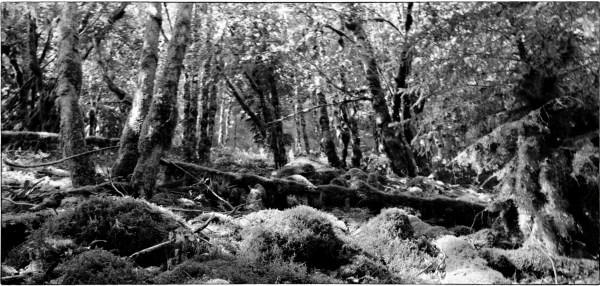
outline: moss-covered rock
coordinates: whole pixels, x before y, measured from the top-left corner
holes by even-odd
[[[243,242],[242,240],[240,255],[248,260],[261,263],[279,260],[305,263],[308,268],[334,269],[340,266],[344,261],[339,261],[339,256],[343,243],[336,235],[332,221],[335,217],[306,206],[299,206],[294,208],[283,211],[268,210],[256,213],[248,216],[249,225],[242,232]]]
[[[142,269],[135,269],[132,263],[105,250],[92,250],[83,253],[75,257],[57,268],[57,272],[62,269],[64,273],[61,284],[73,285],[90,284],[141,284],[147,277]]]

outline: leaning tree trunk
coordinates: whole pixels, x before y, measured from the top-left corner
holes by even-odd
[[[163,154],[170,149],[177,122],[177,100],[178,84],[189,39],[192,8],[192,3],[180,3],[174,31],[168,46],[165,61],[157,79],[157,86],[148,115],[143,123],[138,146],[140,152],[140,156],[132,176],[131,183],[135,193],[140,192],[141,196],[151,198],[159,170],[159,161]]]
[[[318,92],[317,96],[319,100],[319,105],[322,105],[321,110],[321,115],[319,121],[321,128],[321,145],[324,150],[326,155],[328,159],[328,163],[333,167],[339,167],[341,163],[339,158],[337,155],[335,145],[332,134],[330,130],[329,118],[327,108],[327,103],[325,94],[321,92]]]
[[[138,69],[137,87],[134,96],[133,104],[126,124],[121,135],[120,146],[118,157],[112,169],[112,175],[116,177],[125,177],[133,173],[136,164],[139,157],[138,144],[142,125],[150,107],[153,91],[158,59],[158,45],[161,25],[162,21],[161,14],[161,7],[160,3],[147,4],[148,16],[146,22],[146,28],[140,61]]]
[[[406,155],[409,147],[404,144],[405,140],[399,138],[404,136],[404,132],[400,132],[397,136],[393,127],[388,126],[392,122],[391,117],[388,111],[388,107],[381,84],[378,72],[378,68],[375,56],[375,52],[370,42],[369,42],[365,31],[355,9],[353,9],[349,22],[346,23],[346,27],[353,32],[356,37],[358,42],[363,48],[362,52],[366,72],[366,76],[369,83],[369,87],[372,94],[372,105],[375,112],[377,126],[380,131],[380,135],[383,146],[383,150],[390,160],[393,172],[399,175],[407,175],[413,178],[417,173],[417,166]]]
[[[60,100],[60,121],[61,143],[64,157],[68,157],[88,151],[84,140],[84,124],[82,115],[78,102],[81,91],[82,79],[82,68],[80,58],[77,52],[78,46],[77,28],[79,24],[78,12],[76,3],[65,3],[62,8],[61,19],[59,26],[59,44],[57,64],[57,82],[56,93]],[[89,156],[81,156],[68,161],[68,164],[73,187],[79,187],[95,183],[95,175],[94,168],[90,160]]]

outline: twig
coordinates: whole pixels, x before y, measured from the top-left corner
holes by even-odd
[[[151,252],[157,249],[175,242],[175,239],[172,239],[158,244],[145,249],[139,251],[129,256],[128,259],[132,260],[133,259],[134,259],[141,254]]]
[[[111,170],[109,168],[108,172],[110,185],[114,188],[113,189],[123,197],[125,197],[125,195],[116,188],[112,180]]]
[[[116,149],[120,147],[118,146],[110,146],[112,147],[108,147],[100,149],[88,151],[55,161],[49,162],[33,165],[22,165],[11,162],[4,158],[3,162],[9,166],[13,167],[22,168],[34,168],[39,167],[48,166],[60,163],[65,161],[68,160],[98,152],[107,150],[112,149]]]
[[[201,227],[194,231],[194,233],[197,233],[201,231],[206,228],[209,224],[215,217],[214,212],[211,216]]]

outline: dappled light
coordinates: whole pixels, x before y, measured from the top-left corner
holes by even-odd
[[[370,284],[600,284],[599,172],[600,168],[599,27],[600,5],[595,2],[474,2],[320,3],[2,2],[1,7],[1,242],[1,284],[11,284]]]

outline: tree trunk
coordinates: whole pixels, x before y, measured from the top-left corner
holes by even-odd
[[[227,107],[225,112],[224,125],[224,131],[223,146],[227,146],[229,139],[229,133],[231,113],[233,108],[232,107],[232,102],[231,100],[228,96],[226,99]]]
[[[392,121],[389,113],[385,95],[382,89],[374,50],[368,39],[365,31],[355,9],[353,9],[349,22],[346,23],[346,27],[352,31],[363,48],[362,53],[366,72],[366,76],[369,83],[369,87],[372,94],[372,105],[376,115],[375,119],[379,130],[385,153],[391,161],[391,167],[394,173],[402,176],[407,175],[413,178],[417,173],[417,166],[406,155],[411,150],[407,150],[410,146],[405,145],[400,137],[404,137],[404,132],[395,132],[394,128],[389,126]]]
[[[221,96],[221,104],[219,109],[218,124],[217,142],[217,146],[222,146],[223,140],[224,131],[223,126],[225,111],[226,100],[225,96]]]
[[[173,35],[168,46],[165,61],[157,80],[157,86],[148,115],[143,123],[138,146],[140,152],[140,156],[132,176],[131,184],[137,194],[139,190],[141,195],[151,199],[159,170],[159,161],[165,152],[169,150],[177,122],[177,100],[178,84],[183,65],[183,61],[190,36],[190,26],[192,7],[192,3],[180,3]]]
[[[147,4],[148,14],[146,22],[146,28],[140,61],[138,71],[137,86],[134,95],[133,105],[124,128],[122,132],[119,151],[117,159],[112,169],[112,175],[115,177],[125,177],[133,173],[136,164],[139,157],[138,144],[143,122],[147,114],[151,104],[158,59],[158,45],[161,25],[162,21],[161,14],[161,7],[160,3],[151,3]]]
[[[194,85],[194,81],[190,78],[189,73],[185,72],[184,99],[185,105],[184,110],[183,129],[183,141],[184,155],[187,161],[194,162],[197,160],[196,145],[197,138],[196,133],[196,122],[198,115],[198,93],[192,90],[192,86]]]
[[[82,70],[80,58],[77,52],[78,46],[77,28],[79,24],[78,12],[76,3],[65,3],[62,8],[61,15],[61,20],[59,24],[59,44],[57,64],[57,84],[56,93],[60,99],[60,123],[61,141],[63,152],[63,157],[68,157],[88,151],[84,140],[84,124],[82,114],[79,107],[79,96],[81,92],[82,78]],[[82,156],[68,161],[68,164],[73,187],[79,187],[95,183],[95,175],[94,168],[88,156]]]
[[[314,128],[315,136],[319,141],[322,136],[321,135],[321,129],[319,121],[319,112],[316,108],[312,113],[313,120],[314,124]],[[314,93],[314,95],[311,100],[314,106],[319,105],[319,100],[316,93]],[[318,152],[323,152],[324,154],[324,148],[320,141],[319,143],[319,147]]]
[[[362,152],[360,146],[361,143],[356,116],[356,109],[354,105],[349,111],[348,105],[345,103],[340,106],[342,113],[342,118],[345,123],[349,128],[350,133],[352,142],[352,150],[353,154],[351,159],[353,167],[358,168],[360,167],[362,156]]]
[[[276,151],[274,154],[276,156],[275,161],[275,168],[278,169],[282,167],[287,164],[287,158],[284,141],[283,140],[283,122],[277,122],[274,127],[271,128],[271,135],[272,145]],[[273,108],[273,114],[276,119],[280,118],[280,106],[279,95],[278,91],[274,72],[273,67],[270,67],[268,71],[268,79],[271,90],[271,104]]]
[[[301,114],[298,114],[299,106],[299,97],[297,89],[297,87],[295,87],[294,92],[294,96],[295,94],[296,101],[294,104],[294,125],[296,130],[295,147],[295,151],[296,153],[300,153],[302,149],[302,142],[301,144],[302,138],[301,125],[300,120]]]
[[[203,87],[203,107],[200,131],[200,142],[198,152],[200,162],[208,163],[210,160],[210,150],[212,146],[212,139],[214,131],[214,119],[218,108],[217,99],[217,86],[218,82],[215,81]],[[206,70],[210,71],[210,64],[208,61],[206,65]],[[205,76],[205,82],[209,81]]]
[[[306,119],[305,121],[304,113],[298,115],[300,119],[300,123],[302,131],[303,137],[306,153],[308,156],[310,153],[310,147],[308,135],[306,129]],[[297,103],[298,107],[302,108],[301,100],[299,94],[296,98]]]
[[[327,108],[327,102],[325,94],[321,92],[318,92],[317,96],[319,100],[319,105],[322,105],[321,110],[321,115],[319,121],[321,128],[321,140],[320,138],[322,148],[323,148],[328,159],[328,163],[333,167],[339,167],[341,163],[337,155],[332,133],[330,130],[329,118]]]

